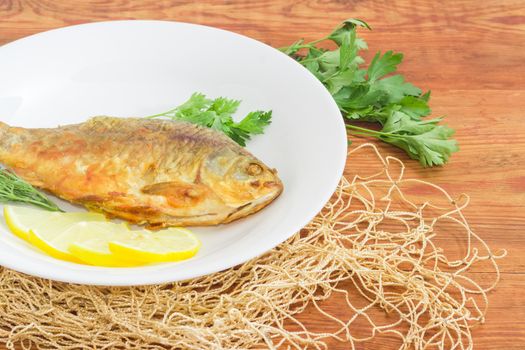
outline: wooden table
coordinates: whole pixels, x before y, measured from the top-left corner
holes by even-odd
[[[490,296],[490,306],[486,323],[473,331],[476,349],[525,349],[525,83],[525,2],[517,0],[377,1],[358,0],[338,1],[288,1],[278,0],[256,1],[178,1],[144,0],[140,1],[0,0],[0,45],[48,29],[87,22],[117,19],[165,19],[205,24],[241,33],[277,47],[286,45],[301,37],[316,39],[328,32],[343,19],[353,17],[365,19],[375,30],[370,33],[361,32],[371,47],[368,58],[377,50],[391,49],[405,53],[405,61],[401,69],[409,81],[433,93],[431,104],[435,115],[447,115],[447,123],[456,129],[461,149],[444,168],[422,170],[416,162],[407,161],[411,174],[438,183],[453,193],[468,192],[473,202],[466,212],[474,228],[494,248],[508,248],[509,256],[501,261],[502,281]],[[312,329],[322,331],[327,327],[324,320],[309,308],[300,318]],[[359,345],[359,349],[395,349],[393,339],[379,337],[371,343]],[[339,316],[343,316],[337,300],[329,300],[323,307]],[[403,153],[387,146],[381,146],[382,151],[407,159]],[[348,349],[347,345],[330,341],[329,349]],[[357,162],[349,162],[348,167],[359,167]]]

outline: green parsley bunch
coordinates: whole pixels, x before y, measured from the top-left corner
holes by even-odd
[[[343,115],[349,122],[354,121],[377,122],[381,127],[380,131],[369,129],[347,123],[346,127],[352,134],[370,136],[374,137],[405,150],[410,157],[417,160],[424,166],[442,165],[447,162],[452,153],[458,150],[457,142],[451,138],[454,132],[450,127],[438,124],[443,118],[425,119],[431,112],[429,106],[430,92],[423,93],[421,89],[406,81],[402,75],[395,74],[397,67],[403,60],[403,54],[390,51],[383,53],[377,52],[367,68],[359,52],[368,48],[366,42],[357,36],[357,27],[372,29],[366,22],[356,19],[348,19],[326,37],[307,43],[301,40],[279,50],[295,59],[321,81],[333,97]],[[177,107],[166,112],[147,117],[151,118],[164,117],[196,123],[223,132],[243,147],[253,134],[262,134],[266,126],[271,123],[272,111],[257,111],[249,113],[239,122],[235,122],[232,117],[238,108],[240,101],[222,97],[211,99],[200,93],[194,93],[189,100]],[[318,46],[318,44],[326,41],[332,41],[337,46],[332,51]]]
[[[251,135],[262,134],[265,127],[271,123],[272,111],[256,111],[248,113],[240,122],[235,122],[232,117],[237,110],[241,101],[221,97],[214,99],[208,99],[203,93],[193,93],[187,101],[177,107],[166,112],[150,116],[145,118],[153,118],[166,117],[175,120],[182,120],[208,127],[215,129],[224,133],[236,142],[242,146],[246,146],[246,141],[250,139]]]
[[[455,133],[451,128],[438,124],[442,118],[424,120],[431,112],[428,104],[430,92],[424,93],[418,88],[405,80],[403,76],[394,72],[402,61],[404,55],[388,51],[383,54],[379,51],[365,70],[363,67],[365,62],[358,52],[367,48],[366,42],[357,36],[357,27],[372,29],[366,22],[356,19],[347,19],[329,35],[321,39],[307,43],[300,40],[287,47],[281,48],[281,51],[294,58],[320,80],[332,95],[344,117],[349,121],[378,122],[382,128],[378,131],[352,125],[347,123],[347,128],[352,134],[371,136],[405,150],[411,158],[416,159],[424,166],[442,165],[447,162],[451,154],[458,150],[457,142],[450,137]],[[317,44],[326,41],[330,41],[336,44],[337,48],[333,50],[321,48]]]

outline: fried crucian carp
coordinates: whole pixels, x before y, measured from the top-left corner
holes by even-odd
[[[81,204],[92,210],[102,212],[111,217],[118,217],[137,224],[145,224],[152,228],[170,226],[213,225],[230,222],[254,213],[268,205],[282,192],[283,186],[275,171],[224,135],[214,130],[185,122],[128,118],[96,117],[83,123],[47,129],[28,129],[9,126],[0,122],[0,161],[26,181],[71,202]]]

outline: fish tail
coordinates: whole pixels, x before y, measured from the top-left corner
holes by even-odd
[[[6,147],[8,139],[10,138],[9,133],[10,126],[9,125],[5,123],[0,121],[0,150],[2,150]]]
[[[9,127],[9,125],[1,121],[0,122],[0,135],[3,136],[4,136],[4,134],[8,131]]]
[[[9,125],[1,121],[0,122],[0,134],[4,135],[3,134],[11,127]]]

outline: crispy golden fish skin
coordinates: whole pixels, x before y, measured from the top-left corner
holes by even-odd
[[[0,161],[28,182],[71,202],[81,204],[92,210],[102,212],[111,217],[118,217],[137,224],[144,224],[150,227],[213,225],[230,222],[254,213],[268,205],[283,191],[283,185],[275,171],[224,135],[211,129],[180,121],[156,120],[137,118],[94,117],[83,123],[47,129],[28,129],[9,126],[0,122]]]

